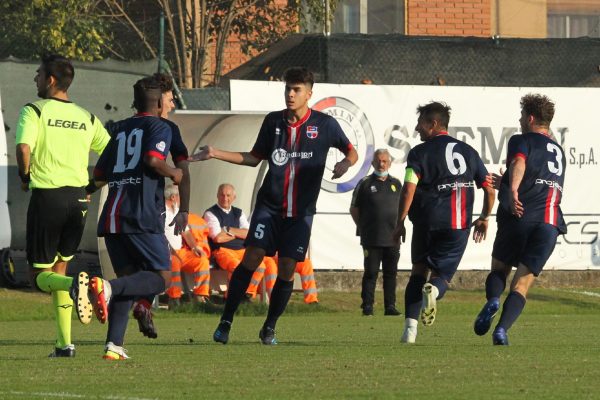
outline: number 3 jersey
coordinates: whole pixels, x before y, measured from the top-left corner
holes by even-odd
[[[510,214],[509,196],[510,192],[508,169],[511,163],[515,158],[520,157],[526,161],[526,167],[524,175],[518,190],[519,198],[525,209],[520,221],[527,222],[540,222],[550,224],[558,228],[561,233],[566,233],[566,227],[560,206],[562,195],[565,172],[566,160],[562,147],[545,134],[533,132],[511,136],[508,145],[508,150],[506,162],[507,170],[503,175],[499,192],[499,207]]]
[[[486,181],[487,171],[477,151],[467,144],[448,135],[444,132],[416,146],[409,152],[407,160],[407,169],[411,168],[417,176],[418,181],[413,201],[409,213],[409,217],[413,224],[428,230],[457,229],[467,229],[471,224],[475,185],[479,188],[489,185]]]
[[[102,154],[94,170],[94,180],[108,182],[108,195],[103,207],[98,225],[98,236],[114,233],[134,234],[139,233],[164,233],[164,198],[165,178],[157,174],[144,163],[144,156],[148,155],[164,160],[169,152],[171,141],[171,127],[157,117],[144,114],[139,114],[131,118],[118,122],[111,126],[111,140]]]

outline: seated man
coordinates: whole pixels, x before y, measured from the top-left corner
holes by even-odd
[[[194,284],[193,290],[194,300],[200,303],[206,302],[209,296],[209,281],[210,277],[209,264],[210,249],[207,241],[208,231],[208,224],[198,215],[190,213],[188,219],[188,226],[181,236],[175,235],[173,226],[165,225],[165,232],[171,252],[171,286],[165,291],[169,298],[169,308],[177,307],[180,303],[183,292],[181,276],[181,271],[193,274]],[[171,221],[178,211],[179,203],[179,194],[176,186],[171,185],[165,188],[166,221]]]
[[[295,272],[299,274],[301,278],[301,283],[303,290],[305,304],[314,304],[318,303],[317,290],[313,267],[311,260],[307,257],[303,262],[297,262]],[[267,271],[265,275],[265,284],[267,293],[270,299],[272,289],[275,284],[277,276],[277,268],[278,256],[270,258],[265,256],[265,264],[267,264]],[[274,268],[268,268],[267,259],[271,260],[274,264]],[[250,292],[250,288],[253,288],[254,276],[253,279],[246,293]]]
[[[224,270],[228,272],[228,281],[231,277],[231,274],[241,261],[245,252],[244,243],[248,230],[249,224],[248,219],[242,210],[232,205],[236,197],[235,189],[232,184],[225,183],[218,186],[217,197],[217,203],[205,211],[204,218],[207,222],[209,231],[208,235],[213,257],[217,265]],[[248,297],[253,297],[256,293],[256,289],[269,266],[269,271],[274,267],[272,262],[267,261],[260,264],[259,268],[253,273],[251,281],[255,284],[253,289],[246,292]]]

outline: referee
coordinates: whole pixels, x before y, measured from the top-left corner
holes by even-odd
[[[373,315],[374,293],[380,265],[382,265],[385,315],[401,315],[395,306],[396,300],[396,286],[397,266],[400,253],[399,249],[400,245],[399,241],[393,239],[393,233],[396,226],[400,201],[400,194],[402,185],[399,180],[389,175],[388,171],[391,165],[391,157],[387,149],[379,149],[374,152],[372,164],[374,169],[373,174],[367,176],[360,181],[354,190],[350,209],[350,213],[357,227],[364,253],[364,273],[362,281],[362,313],[366,316]]]
[[[110,137],[99,120],[92,114],[69,100],[67,91],[74,77],[74,68],[69,60],[59,55],[49,55],[43,57],[34,79],[40,99],[21,108],[16,135],[16,155],[23,191],[31,189],[32,193],[27,213],[26,246],[28,261],[32,271],[32,280],[40,290],[52,293],[53,305],[56,314],[57,334],[55,349],[49,357],[74,357],[75,349],[71,341],[71,317],[73,305],[72,297],[78,299],[77,314],[82,323],[90,323],[92,310],[87,295],[87,287],[72,278],[66,276],[67,262],[71,260],[79,245],[84,229],[88,204],[85,187],[89,184],[88,170],[90,149],[100,154],[108,143]]]

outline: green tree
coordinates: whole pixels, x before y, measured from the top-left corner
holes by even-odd
[[[90,61],[103,58],[107,52],[107,44],[112,38],[109,32],[109,21],[102,17],[97,11],[97,2],[93,0],[3,0],[0,5],[0,50],[3,56],[11,55],[26,59],[34,59],[45,53],[59,53],[70,58],[85,61]]]

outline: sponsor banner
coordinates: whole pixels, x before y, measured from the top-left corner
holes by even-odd
[[[7,144],[4,120],[3,119],[3,113],[0,111],[0,219],[3,227],[0,231],[0,249],[7,247],[10,247],[11,241],[11,226],[7,200],[8,190],[8,155]],[[2,109],[1,98],[1,92],[0,95],[0,110]]]
[[[408,150],[420,143],[419,136],[414,130],[417,121],[416,108],[431,101],[442,101],[452,107],[449,134],[469,144],[478,151],[488,171],[497,172],[504,168],[508,139],[519,132],[520,98],[527,93],[544,93],[556,102],[556,112],[551,127],[552,134],[564,150],[566,158],[565,179],[562,208],[569,231],[566,235],[560,236],[555,250],[547,265],[546,269],[579,269],[600,268],[600,242],[597,237],[600,230],[600,190],[593,186],[600,171],[598,164],[600,153],[600,132],[585,116],[594,115],[600,100],[600,89],[590,88],[447,87],[443,86],[388,86],[316,84],[309,104],[313,108],[334,116],[359,153],[359,161],[339,180],[331,180],[333,165],[343,157],[339,151],[331,149],[318,203],[311,244],[311,256],[318,269],[362,269],[362,253],[352,220],[348,212],[353,188],[362,177],[372,172],[370,164],[373,152],[376,148],[388,148],[393,158],[390,174],[403,180]],[[284,109],[284,83],[278,82],[231,81],[231,109],[237,111],[271,111]],[[492,217],[487,239],[483,244],[470,243],[459,269],[488,269],[496,225]],[[401,251],[400,269],[410,268],[410,236]],[[473,210],[476,217],[482,206],[482,191],[478,189]],[[260,93],[249,99],[248,93]],[[411,227],[410,222],[407,226],[410,235]]]

